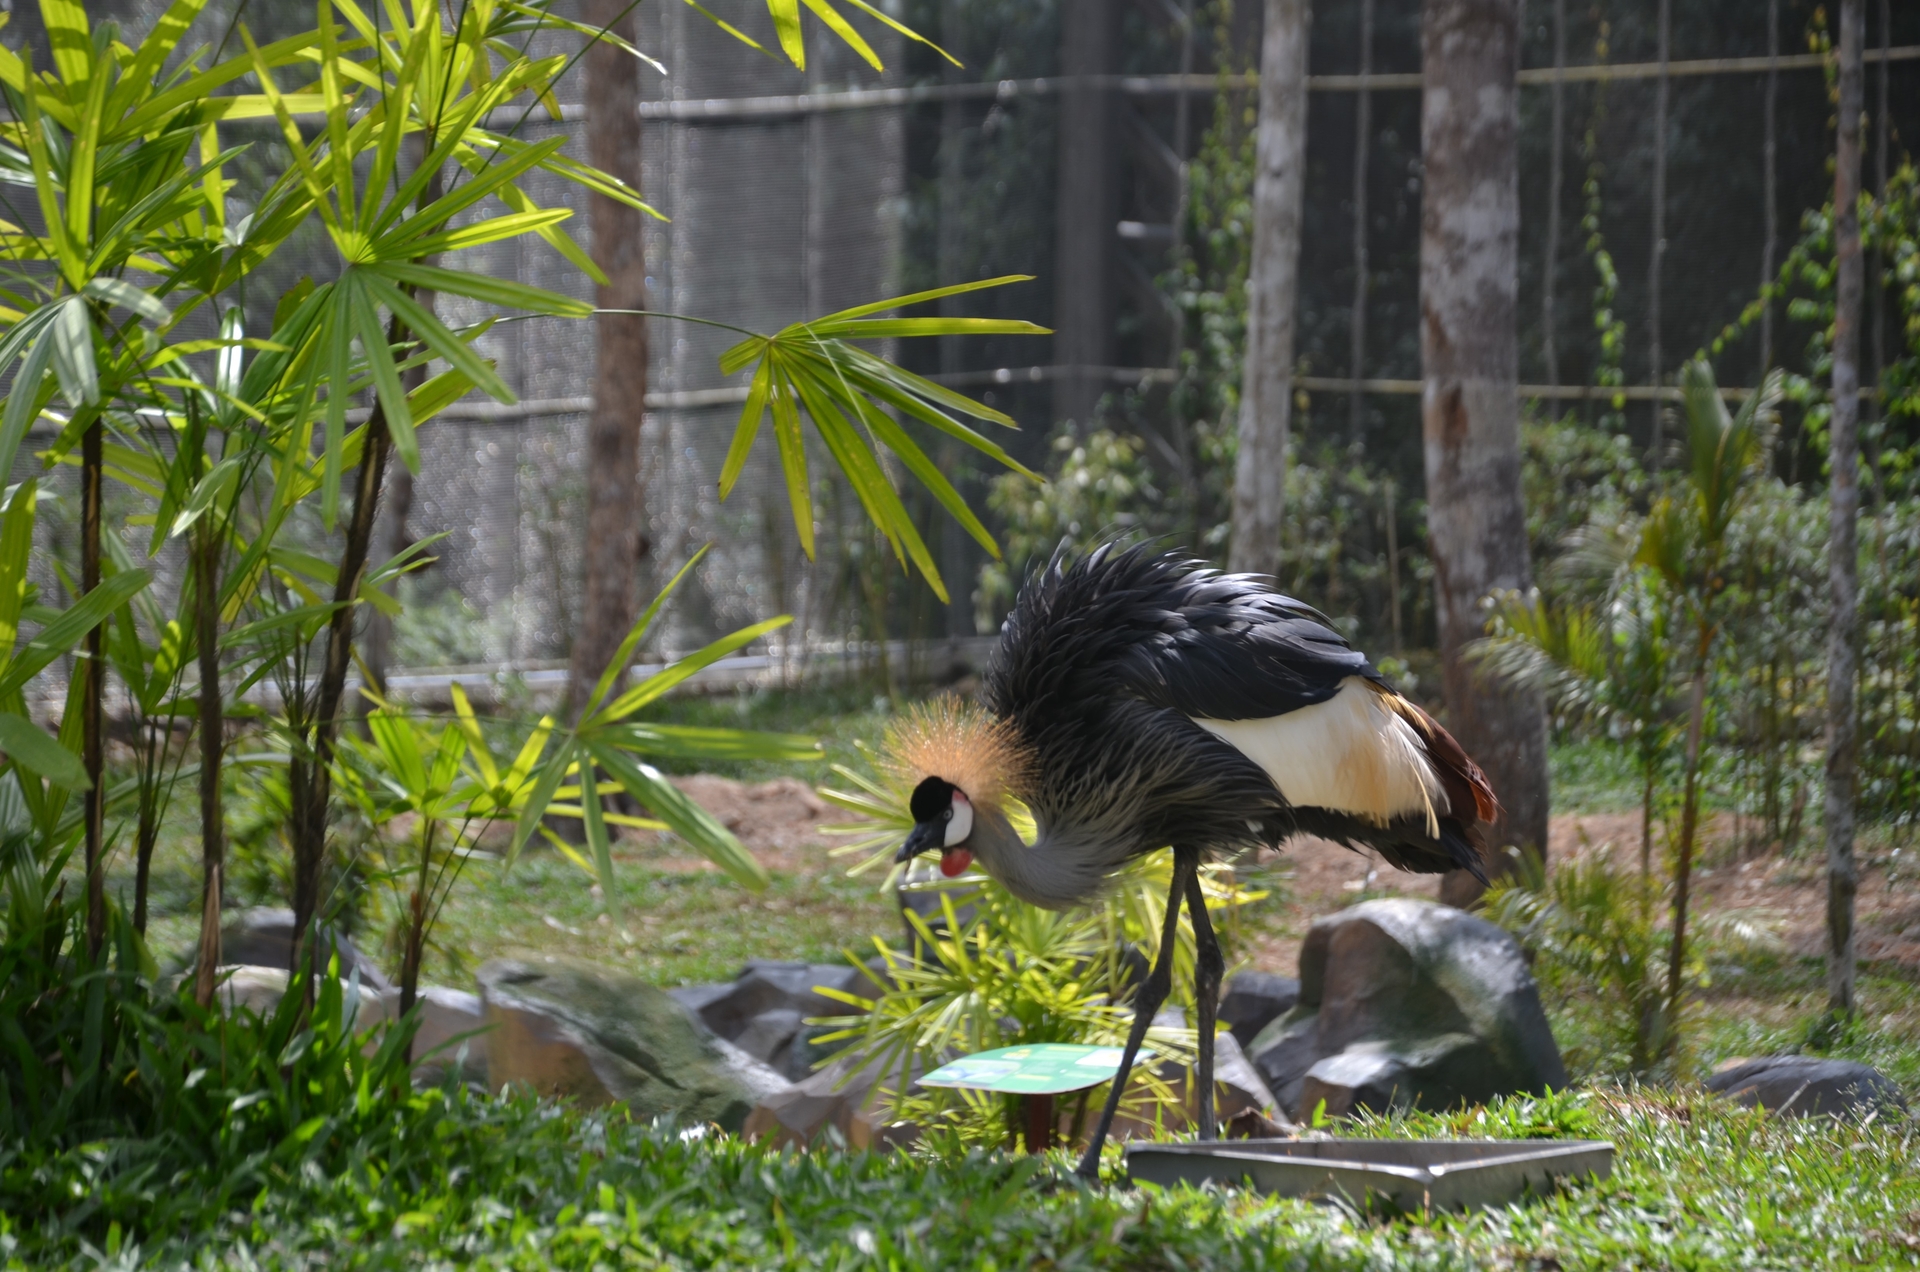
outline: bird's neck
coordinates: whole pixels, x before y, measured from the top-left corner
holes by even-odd
[[[974,828],[969,844],[983,868],[1019,899],[1053,911],[1092,901],[1102,891],[1109,873],[1124,862],[1124,852],[1115,860],[1114,844],[1076,832],[1076,828],[1039,821],[1037,839],[1031,846],[1024,842],[999,807],[977,805]]]

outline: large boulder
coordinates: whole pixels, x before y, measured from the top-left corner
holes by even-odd
[[[743,1134],[753,1140],[770,1140],[777,1146],[808,1147],[837,1137],[841,1143],[855,1148],[884,1150],[908,1144],[918,1138],[918,1127],[893,1122],[890,1116],[900,1075],[899,1063],[845,1055],[786,1091],[773,1093],[762,1099],[744,1123]],[[918,1063],[910,1063],[905,1076],[914,1082],[924,1070]]]
[[[291,966],[295,914],[289,909],[258,907],[235,911],[222,923],[222,964],[286,969]],[[320,939],[314,943],[314,969],[323,974],[331,956],[338,954],[340,978],[350,980],[357,974],[361,984],[379,993],[394,988],[377,967],[359,951],[348,936],[328,926],[320,927]]]
[[[1905,1114],[1907,1107],[1899,1086],[1870,1066],[1856,1062],[1799,1055],[1778,1055],[1726,1064],[1705,1082],[1708,1090],[1727,1096],[1748,1108],[1759,1107],[1777,1115],[1858,1117],[1876,1109],[1888,1113]]]
[[[794,1082],[807,1078],[827,1053],[813,1042],[825,1029],[806,1025],[807,1019],[850,1014],[858,1009],[818,992],[822,987],[868,997],[878,990],[860,969],[850,965],[753,960],[729,984],[682,987],[666,991],[716,1034]]]
[[[712,1123],[737,1132],[758,1102],[791,1087],[786,1079],[726,1041],[713,1036],[688,1009],[664,991],[634,977],[592,965],[555,961],[536,963],[501,960],[484,964],[478,976],[486,1023],[487,1082],[495,1089],[524,1084],[543,1095],[568,1096],[590,1105],[624,1102],[641,1119],[668,1115],[686,1123]]]
[[[274,1015],[286,993],[290,977],[286,967],[222,966],[216,996],[230,1014],[242,1008],[262,1018]],[[340,983],[344,1013],[355,1030],[364,1031],[397,1017],[397,995],[385,995],[363,984],[357,987],[349,980]]]
[[[1398,1107],[1443,1108],[1567,1084],[1566,1073],[1523,953],[1511,935],[1493,924],[1450,907],[1411,898],[1371,900],[1315,922],[1301,950],[1299,1003],[1265,1027],[1249,1047],[1255,1065],[1283,1108],[1303,1121],[1324,1101],[1327,1116]]]
[[[417,1081],[438,1083],[451,1073],[461,1079],[487,1086],[487,1028],[482,1000],[475,994],[436,986],[420,987],[416,1001],[420,1022],[412,1046]],[[396,990],[388,998],[397,1012],[399,994]]]
[[[1235,975],[1226,981],[1218,1010],[1219,1023],[1229,1027],[1242,1048],[1248,1047],[1266,1026],[1295,1007],[1299,1000],[1300,984],[1295,979],[1264,972],[1250,971]]]

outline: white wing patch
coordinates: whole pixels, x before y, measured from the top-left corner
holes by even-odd
[[[1449,802],[1419,736],[1410,724],[1390,708],[1380,693],[1360,677],[1347,677],[1332,699],[1278,716],[1234,721],[1195,718],[1195,723],[1234,746],[1267,773],[1290,804],[1302,807],[1321,807],[1384,824],[1411,813],[1425,816],[1430,834],[1438,837],[1438,817],[1450,811]]]

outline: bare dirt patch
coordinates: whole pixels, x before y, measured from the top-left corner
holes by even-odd
[[[752,784],[709,774],[672,777],[674,785],[728,828],[770,870],[815,875],[832,864],[827,851],[841,840],[824,832],[822,827],[846,821],[846,815],[824,803],[805,782],[789,776]],[[715,868],[674,837],[654,832],[630,832],[624,841],[630,852],[658,869],[706,870]]]

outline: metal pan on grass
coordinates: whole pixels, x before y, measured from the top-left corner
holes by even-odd
[[[1215,1182],[1248,1186],[1270,1195],[1341,1198],[1364,1209],[1385,1204],[1404,1211],[1453,1210],[1503,1204],[1551,1192],[1560,1180],[1609,1177],[1615,1148],[1610,1142],[1581,1140],[1440,1140],[1334,1139],[1316,1140],[1266,1139],[1188,1143],[1138,1143],[1127,1146],[1126,1157],[1131,1178],[1163,1185]]]

